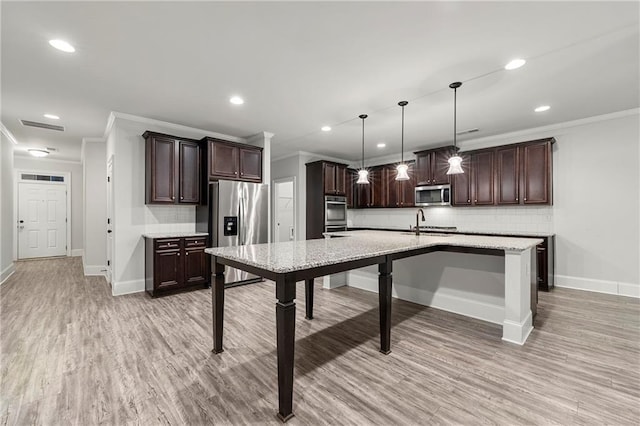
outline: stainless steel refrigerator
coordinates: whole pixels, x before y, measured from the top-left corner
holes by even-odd
[[[209,242],[208,247],[220,247],[268,243],[268,185],[262,184],[221,180],[209,184],[207,201],[207,205],[199,206],[196,213],[197,231],[209,233]],[[225,285],[229,286],[249,283],[262,280],[262,278],[234,268],[225,267]]]

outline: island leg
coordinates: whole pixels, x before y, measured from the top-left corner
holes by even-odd
[[[532,323],[531,298],[532,262],[532,250],[528,249],[524,251],[505,251],[505,317],[503,323],[503,340],[522,345],[524,344],[533,328]]]
[[[221,264],[217,263],[215,256],[213,260],[214,271],[214,275],[212,291],[213,331],[213,353],[219,353],[223,352],[223,348],[222,344],[223,340],[223,326],[224,304],[224,285],[225,281],[224,274],[225,266]]]
[[[313,278],[305,280],[305,299],[306,315],[306,319],[311,320],[313,319],[313,314],[314,292],[314,279]]]
[[[391,353],[390,346],[391,318],[392,286],[392,261],[387,259],[385,263],[379,263],[379,302],[380,324],[380,353],[387,354]]]
[[[294,277],[290,275],[280,275],[276,281],[276,296],[278,300],[276,304],[277,342],[278,386],[279,407],[278,418],[284,423],[294,416],[292,409],[294,360],[295,324],[295,309],[296,283]]]

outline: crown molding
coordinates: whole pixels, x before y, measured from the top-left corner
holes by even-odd
[[[0,132],[4,134],[15,146],[16,144],[17,146],[18,142],[14,135],[8,130],[4,124],[0,121]]]
[[[106,140],[112,129],[116,119],[120,119],[145,124],[152,126],[157,126],[178,131],[196,132],[205,134],[211,137],[239,143],[246,143],[246,139],[239,137],[224,134],[209,130],[195,128],[183,125],[134,115],[130,114],[112,111],[109,115],[103,138]]]
[[[353,161],[343,159],[341,158],[333,157],[321,154],[304,151],[295,151],[272,159],[271,161],[273,162],[297,156],[306,156],[315,157],[319,160],[324,160],[331,161],[339,163],[347,164],[351,164]]]
[[[606,121],[618,119],[635,115],[640,115],[640,108],[635,108],[626,110],[595,116],[538,127],[521,130],[473,139],[470,139],[457,144],[462,148],[460,152],[464,152],[463,147],[471,148],[475,149],[477,145],[480,145],[498,140],[513,139],[529,136],[529,135],[556,131]]]

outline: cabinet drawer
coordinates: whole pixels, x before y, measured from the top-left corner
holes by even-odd
[[[175,238],[171,239],[159,239],[155,241],[155,250],[178,249],[182,248],[182,242],[180,238]]]
[[[206,237],[190,237],[184,239],[185,243],[185,248],[206,247]]]

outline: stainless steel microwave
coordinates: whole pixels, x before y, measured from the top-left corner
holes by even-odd
[[[451,206],[451,187],[450,183],[445,185],[421,186],[415,187],[415,206]]]

